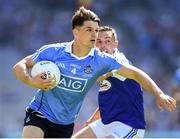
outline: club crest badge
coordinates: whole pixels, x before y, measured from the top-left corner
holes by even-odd
[[[100,90],[99,91],[101,92],[109,90],[112,86],[110,81],[106,80],[102,80],[104,81],[100,82]]]
[[[92,73],[93,70],[90,65],[89,65],[85,67],[84,72],[88,74],[91,73]]]

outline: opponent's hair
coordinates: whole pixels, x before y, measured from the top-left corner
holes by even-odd
[[[117,40],[117,34],[114,28],[107,26],[100,26],[99,31],[99,32],[104,31],[111,31],[113,36],[114,40]]]
[[[82,7],[79,8],[79,10],[77,10],[72,18],[72,29],[73,29],[78,26],[82,26],[85,21],[93,21],[98,23],[99,26],[100,22],[100,18],[92,11],[87,9],[82,6]]]

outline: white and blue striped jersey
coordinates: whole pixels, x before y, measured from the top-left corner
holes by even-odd
[[[122,66],[114,58],[106,54],[101,52],[97,48],[92,48],[88,55],[80,58],[72,54],[71,46],[73,42],[69,42],[65,43],[60,43],[48,45],[44,46],[37,51],[32,57],[33,61],[36,63],[43,60],[53,61],[58,66],[61,73],[61,78],[58,86],[53,89],[46,91],[38,90],[35,95],[29,106],[31,108],[42,113],[47,119],[54,123],[61,124],[65,125],[73,123],[79,111],[85,96],[90,89],[96,81],[98,77],[106,73],[115,69],[118,69]]]
[[[101,85],[98,98],[99,108],[101,116],[102,121],[104,124],[108,124],[113,122],[115,121],[119,121],[134,128],[141,129],[145,129],[144,106],[143,108],[143,92],[141,86],[135,81],[131,79],[126,78],[119,75],[115,75],[112,77],[110,77],[105,80],[101,83]],[[123,54],[124,53],[119,53],[117,49],[114,54],[114,56],[118,61],[119,63],[124,64],[129,64],[129,62]]]

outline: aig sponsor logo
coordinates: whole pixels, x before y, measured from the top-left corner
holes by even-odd
[[[73,77],[62,74],[61,75],[61,79],[57,87],[62,89],[76,92],[82,92],[84,89],[87,83],[87,79]]]

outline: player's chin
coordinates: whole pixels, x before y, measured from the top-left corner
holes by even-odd
[[[89,44],[89,48],[94,48],[95,46],[95,44]]]

